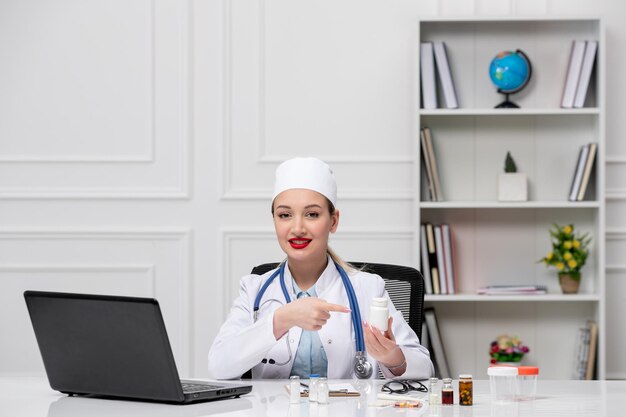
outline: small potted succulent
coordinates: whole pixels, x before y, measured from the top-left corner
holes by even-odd
[[[527,178],[526,174],[517,172],[517,166],[509,151],[507,154],[505,160],[504,173],[498,175],[498,201],[527,201],[528,190],[527,187]]]

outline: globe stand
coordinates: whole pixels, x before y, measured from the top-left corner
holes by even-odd
[[[499,89],[498,88],[498,93],[506,95],[505,96],[505,101],[502,102],[494,107],[495,108],[520,108],[520,106],[509,100],[509,93],[504,92]]]

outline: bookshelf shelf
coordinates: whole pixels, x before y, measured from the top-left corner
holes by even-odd
[[[517,334],[531,349],[525,364],[539,366],[545,379],[568,379],[572,377],[579,329],[592,320],[598,323],[597,378],[605,378],[605,216],[605,81],[604,24],[600,18],[469,18],[427,18],[419,21],[419,42],[444,42],[459,108],[446,109],[442,86],[436,89],[440,108],[416,110],[414,154],[414,174],[421,179],[414,184],[414,257],[419,265],[422,252],[421,224],[449,225],[452,245],[455,294],[425,295],[426,306],[435,308],[452,376],[467,372],[485,379],[488,345],[499,333]],[[536,262],[551,249],[549,230],[553,223],[575,225],[576,231],[587,232],[593,237],[589,256],[583,269],[580,291],[574,295],[563,295],[560,290],[556,271]],[[524,90],[509,97],[520,109],[493,109],[502,99],[489,79],[487,70],[492,58],[501,51],[521,49],[528,55],[533,67],[533,77]],[[573,40],[596,40],[599,46],[595,66],[583,108],[560,108]],[[520,172],[527,174],[528,200],[520,202],[498,202],[497,177],[503,171],[506,153],[510,151]],[[598,143],[595,163],[583,201],[568,201],[581,147],[592,142]],[[443,199],[431,201],[428,178],[425,171],[420,132],[425,127],[429,128]],[[477,289],[489,285],[545,285],[549,292],[544,295],[477,295]],[[561,345],[568,340],[566,350],[554,351],[553,345]],[[421,64],[418,58],[417,73],[419,86]]]
[[[530,296],[526,295],[503,295],[499,296],[493,295],[461,294],[455,294],[453,295],[425,295],[425,301],[428,302],[438,303],[453,302],[525,302],[531,303],[538,302],[596,302],[600,301],[600,296],[596,294],[579,294],[569,295],[557,294],[535,295]]]
[[[601,203],[597,201],[583,201],[579,202],[559,201],[541,201],[519,202],[475,201],[445,201],[441,202],[421,202],[419,206],[423,209],[461,209],[474,208],[478,209],[482,208],[489,209],[530,209],[553,208],[559,209],[563,208],[570,209],[596,209],[600,207]]]
[[[598,115],[601,109],[595,108],[587,108],[565,109],[560,108],[520,109],[492,109],[488,108],[484,109],[434,109],[430,110],[420,109],[421,116],[443,116],[447,117],[456,116],[487,116],[491,117],[506,116],[534,116],[557,115],[575,116],[580,115]]]

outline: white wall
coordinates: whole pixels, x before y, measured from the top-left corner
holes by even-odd
[[[619,319],[626,314],[626,188],[626,143],[620,139],[626,127],[620,106],[626,94],[626,82],[622,76],[626,60],[619,52],[626,40],[626,4],[620,1],[555,0],[509,1],[322,0],[314,2],[286,0],[108,0],[0,0],[0,155],[0,374],[41,374],[43,370],[20,293],[28,288],[154,296],[160,299],[182,375],[205,376],[207,350],[237,291],[238,278],[256,264],[282,257],[273,237],[268,204],[274,168],[280,160],[295,155],[317,155],[333,164],[340,186],[341,226],[332,243],[344,258],[412,264],[411,161],[414,100],[417,20],[420,16],[589,14],[605,17],[607,30],[607,160],[607,293],[608,297],[607,376],[626,379],[626,360],[620,352],[626,341]]]

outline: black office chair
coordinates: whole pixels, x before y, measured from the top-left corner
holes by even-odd
[[[405,320],[414,331],[421,342],[422,325],[424,310],[424,280],[422,274],[414,268],[405,266],[375,263],[350,262],[351,265],[360,270],[379,275],[385,282],[385,287],[396,309],[402,313]],[[261,275],[278,267],[279,263],[266,263],[254,267],[251,272],[252,274]],[[250,369],[242,377],[242,379],[251,379],[252,375]],[[383,373],[379,373],[380,379]]]

